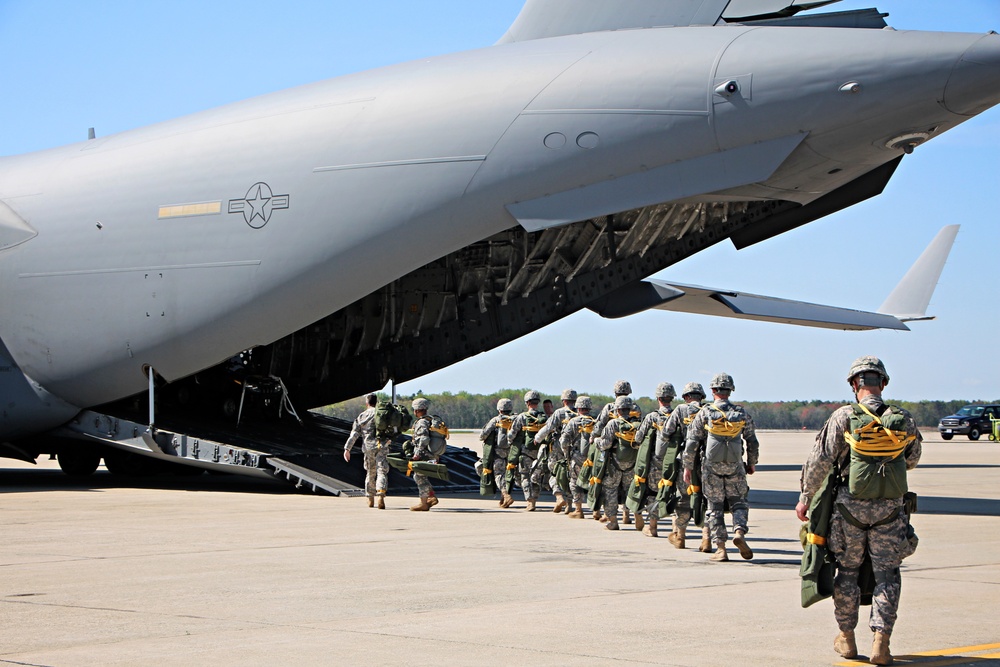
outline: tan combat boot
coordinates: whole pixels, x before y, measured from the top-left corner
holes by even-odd
[[[656,516],[650,515],[648,525],[645,526],[642,531],[644,535],[655,538],[658,537],[657,527],[658,521],[658,517]],[[638,522],[637,527],[638,529]]]
[[[380,511],[385,509],[385,500],[384,495],[379,494],[378,498],[377,507]]]
[[[575,510],[568,514],[568,517],[574,519],[583,519],[584,515],[582,506],[582,502],[577,502],[575,505]]]
[[[613,531],[617,531],[620,530],[619,525],[617,519],[617,515],[608,520],[606,526],[605,524],[605,529]]]
[[[555,496],[557,502],[556,503],[552,511],[554,513],[560,513],[567,505],[566,501],[561,493],[556,493]]]
[[[632,517],[627,507],[623,507],[623,523],[626,525],[630,525],[632,522]]]
[[[421,496],[418,503],[410,508],[410,511],[429,511],[431,507],[426,496]]]
[[[754,554],[751,548],[747,544],[745,538],[745,533],[741,530],[736,530],[736,536],[733,540],[734,545],[739,549],[740,554],[743,559],[748,560],[752,559]]]
[[[725,542],[719,542],[716,544],[717,550],[710,556],[710,560],[717,562],[728,562],[729,560],[728,555],[726,549]]]
[[[433,493],[427,497],[427,502],[430,507],[436,506],[439,502],[438,498]]]
[[[853,630],[848,631],[841,631],[835,639],[834,646],[834,650],[840,655],[845,658],[851,659],[855,658],[858,654],[855,638],[855,634]]]
[[[890,636],[882,631],[875,631],[871,654],[869,662],[876,665],[889,665],[893,663],[893,657],[890,652],[889,646]]]
[[[367,499],[368,507],[373,509],[374,505],[374,496],[368,494]]]
[[[506,491],[502,491],[502,497],[500,503],[500,507],[505,508],[509,508],[513,502],[513,498]]]
[[[703,529],[702,535],[702,539],[699,547],[699,551],[705,553],[712,553],[711,543],[709,535],[709,530],[707,524]]]
[[[566,507],[565,512],[568,516],[569,515],[574,511],[573,503],[571,501],[570,497],[566,497]]]
[[[643,531],[645,524],[644,519],[641,511],[635,513],[635,529],[638,531]]]
[[[685,549],[686,545],[686,526],[682,527],[675,524],[674,529],[668,538],[668,540],[676,549]]]
[[[527,499],[527,504],[526,511],[531,512],[535,511],[536,507],[536,500],[531,498]]]

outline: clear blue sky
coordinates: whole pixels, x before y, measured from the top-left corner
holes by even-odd
[[[996,196],[1000,193],[1000,109],[996,108],[924,146],[904,160],[884,195],[739,253],[727,242],[665,270],[661,278],[864,309],[875,309],[942,225],[958,222],[963,226],[929,311],[940,319],[912,325],[913,332],[838,332],[656,312],[609,322],[586,311],[503,347],[399,387],[400,391],[490,391],[503,387],[533,386],[550,394],[570,385],[582,390],[608,392],[615,378],[629,379],[638,394],[649,395],[658,382],[706,381],[720,369],[736,377],[737,397],[749,400],[809,398],[847,399],[844,375],[851,360],[864,353],[882,356],[892,376],[889,398],[1000,398],[1000,303],[993,304],[998,253]],[[165,2],[0,0],[0,68],[4,103],[0,107],[0,155],[17,154],[86,139],[88,126],[105,135],[304,83],[412,59],[491,45],[521,10],[521,0],[460,0],[265,3],[257,1]],[[837,9],[878,6],[894,28],[977,32],[1000,29],[1000,0],[883,0],[867,2],[845,1]]]

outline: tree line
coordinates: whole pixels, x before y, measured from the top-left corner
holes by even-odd
[[[509,398],[513,401],[515,414],[524,410],[523,396],[527,389],[502,389],[490,394],[474,394],[467,392],[431,394],[420,393],[408,396],[397,395],[396,402],[409,408],[411,401],[418,396],[426,397],[431,403],[430,413],[439,415],[452,429],[478,429],[497,414],[496,405],[500,398]],[[831,413],[847,403],[814,400],[810,401],[736,401],[747,409],[753,417],[756,427],[762,429],[804,429],[819,430]],[[954,413],[968,403],[989,403],[998,401],[980,401],[953,400],[949,401],[889,401],[911,412],[919,427],[935,428],[940,418]],[[329,416],[351,421],[366,407],[363,397],[353,399],[321,408],[316,411]],[[636,400],[644,414],[657,408],[656,399],[641,396]],[[589,394],[593,400],[596,414],[604,404],[613,400],[611,395]],[[558,395],[542,395],[542,400],[550,399],[557,408],[562,405]],[[388,394],[378,393],[379,400],[390,400]],[[682,403],[679,398],[674,405]]]

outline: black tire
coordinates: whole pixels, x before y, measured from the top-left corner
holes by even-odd
[[[974,427],[970,429],[968,434],[968,438],[974,441],[979,440],[981,434],[979,428]]]
[[[101,454],[94,450],[85,446],[77,448],[66,449],[57,453],[57,461],[62,471],[66,474],[72,477],[86,477],[91,475],[95,472],[101,461]]]
[[[954,435],[949,433],[947,434],[942,433],[941,435],[942,439],[947,441],[953,439]]]

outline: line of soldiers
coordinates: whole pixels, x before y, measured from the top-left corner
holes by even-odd
[[[554,514],[565,511],[570,518],[584,519],[584,503],[589,506],[592,518],[605,524],[607,530],[619,530],[619,505],[623,505],[622,522],[630,525],[634,514],[637,531],[656,538],[659,521],[673,513],[673,528],[667,540],[678,549],[686,548],[686,527],[692,519],[704,528],[700,551],[712,554],[712,561],[728,561],[725,510],[733,513],[734,545],[745,560],[754,556],[745,538],[748,530],[747,474],[754,474],[759,448],[752,419],[743,407],[728,402],[735,385],[731,376],[720,372],[710,382],[713,400],[708,402],[702,385],[691,381],[683,389],[684,404],[672,409],[676,393],[672,384],[663,382],[655,390],[659,409],[644,416],[630,397],[631,383],[621,380],[614,384],[615,401],[606,404],[595,418],[592,399],[568,388],[561,395],[562,406],[549,415],[539,409],[540,394],[533,390],[524,394],[525,411],[514,416],[512,400],[504,398],[497,403],[497,414],[481,430],[483,453],[481,473],[481,495],[500,493],[499,507],[512,507],[514,485],[520,485],[529,511],[535,511],[541,490],[547,486],[555,496]]]

